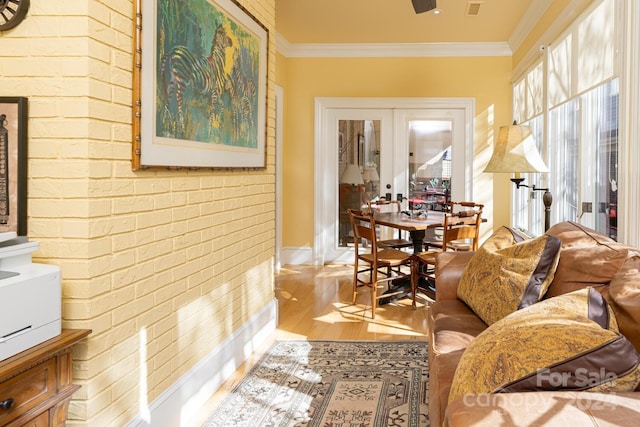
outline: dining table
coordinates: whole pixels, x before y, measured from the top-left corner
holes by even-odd
[[[446,213],[437,211],[421,211],[420,213],[412,212],[410,215],[405,212],[374,212],[373,217],[376,224],[409,232],[413,246],[413,253],[419,253],[424,251],[423,245],[427,230],[433,229],[444,226],[444,222]],[[396,299],[411,295],[412,290],[411,281],[403,277],[393,281],[390,288],[385,293],[396,293],[399,288],[404,288],[405,293],[380,299],[379,304],[383,305],[387,304]],[[416,284],[417,288],[426,290],[428,295],[435,295],[435,283],[430,283],[425,279],[421,277],[420,282]]]
[[[443,226],[446,213],[438,211],[428,211],[421,214],[416,213],[410,214],[402,212],[374,212],[374,219],[375,223],[381,225],[409,232],[413,246],[414,253],[419,253],[424,251],[423,246],[424,239],[426,235],[427,230]]]
[[[424,211],[407,213],[408,212],[375,212],[373,217],[376,224],[402,230],[409,232],[413,245],[413,253],[419,253],[424,251],[424,240],[427,232],[444,226],[445,217],[448,213],[440,211]],[[385,293],[393,293],[397,291],[398,287],[403,287],[408,292],[404,295],[401,294],[394,297],[382,298],[378,304],[383,305],[389,303],[394,299],[403,297],[411,294],[411,283],[403,278],[393,281],[392,288]],[[435,281],[420,276],[419,281],[416,285],[417,289],[425,291],[431,298],[435,298]],[[480,221],[487,222],[484,218]]]

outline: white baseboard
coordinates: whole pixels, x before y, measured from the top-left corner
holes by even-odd
[[[238,368],[253,352],[264,344],[269,336],[277,328],[277,301],[274,299],[268,304],[249,321],[202,360],[163,393],[129,423],[125,427],[141,427],[145,426],[162,427],[184,427],[191,426],[190,420],[197,415],[199,410],[215,392]]]
[[[313,265],[314,262],[313,257],[313,249],[310,247],[283,247],[281,252],[282,258],[281,265]]]

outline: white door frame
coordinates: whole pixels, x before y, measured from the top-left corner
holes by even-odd
[[[335,220],[325,209],[327,197],[336,197],[334,192],[337,187],[337,176],[329,176],[326,172],[336,157],[337,145],[335,141],[335,135],[329,135],[327,131],[328,110],[340,108],[349,109],[418,109],[463,110],[465,119],[464,134],[465,147],[464,151],[465,191],[465,196],[472,197],[473,157],[473,134],[475,110],[475,100],[471,98],[315,98],[314,172],[314,234],[313,265],[323,265],[325,261],[326,245],[329,240],[327,233],[335,229],[331,225]]]

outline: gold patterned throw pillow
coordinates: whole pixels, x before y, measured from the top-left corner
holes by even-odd
[[[535,303],[542,299],[553,279],[559,258],[561,243],[558,238],[546,235],[526,240],[507,227],[501,227],[475,253],[463,271],[457,291],[458,298],[464,302],[488,325],[492,324],[511,313]]]
[[[635,348],[618,330],[613,312],[599,292],[590,287],[578,291],[545,300],[524,309],[515,312],[492,325],[476,337],[464,352],[456,369],[449,397],[450,402],[467,394],[552,390],[633,391],[640,382],[640,356]]]
[[[491,235],[482,245],[485,249],[496,250],[512,246],[514,244],[523,242],[529,240],[533,237],[526,234],[518,229],[502,226]]]

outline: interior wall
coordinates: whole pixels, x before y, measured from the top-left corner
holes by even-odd
[[[0,35],[0,94],[29,97],[28,144],[28,239],[41,243],[33,261],[60,266],[62,273],[62,328],[89,328],[94,332],[74,350],[74,382],[83,387],[73,395],[68,426],[121,426],[148,410],[151,403],[273,300],[274,212],[274,158],[275,0],[243,0],[239,2],[269,29],[267,132],[267,167],[263,170],[184,170],[151,169],[131,171],[132,37],[135,23],[132,0],[96,0],[56,2],[33,0],[26,19],[17,27]]]
[[[474,125],[474,198],[485,203],[489,222],[488,229],[509,223],[509,198],[501,196],[508,193],[510,180],[482,172],[491,155],[494,141],[500,126],[511,122],[511,90],[510,79],[512,64],[511,57],[392,58],[286,58],[279,56],[286,63],[278,65],[278,69],[285,68],[287,77],[283,83],[285,94],[285,109],[283,203],[283,247],[313,247],[313,233],[314,191],[314,101],[316,97],[454,97],[475,98],[476,115]]]

